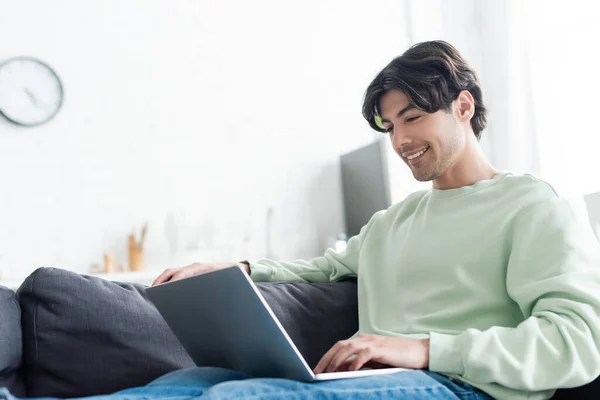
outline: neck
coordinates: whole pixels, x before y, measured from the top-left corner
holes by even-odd
[[[487,159],[484,154],[482,149],[474,135],[468,139],[462,152],[455,161],[450,168],[439,177],[433,180],[433,188],[443,190],[454,189],[475,184],[477,182],[483,180],[492,179],[498,172]]]

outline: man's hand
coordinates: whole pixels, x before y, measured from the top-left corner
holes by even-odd
[[[354,339],[341,341],[335,344],[322,358],[314,370],[315,374],[327,372],[352,371],[360,370],[363,366],[378,365],[414,369],[426,369],[429,365],[429,339],[413,339],[401,337],[392,337],[377,335],[361,335]]]
[[[231,262],[229,263],[207,264],[196,263],[180,268],[171,268],[166,270],[153,282],[152,286],[171,281],[175,281],[208,272],[235,266],[242,268],[246,273],[250,274],[250,270],[248,265],[244,263]]]

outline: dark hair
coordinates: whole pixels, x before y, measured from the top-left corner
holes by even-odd
[[[380,99],[389,90],[401,90],[417,108],[428,113],[433,113],[441,109],[447,111],[451,110],[451,104],[458,96],[461,91],[466,90],[470,92],[475,102],[474,114],[470,122],[475,135],[479,141],[482,132],[486,125],[486,109],[482,100],[482,92],[476,72],[467,63],[453,46],[443,41],[431,41],[415,44],[400,56],[392,60],[375,78],[367,88],[363,104],[363,115],[372,128],[380,132],[385,132],[384,128],[378,125],[377,120],[380,116]]]

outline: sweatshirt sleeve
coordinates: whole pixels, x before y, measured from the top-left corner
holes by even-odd
[[[324,255],[307,261],[301,260],[282,262],[269,259],[263,259],[253,262],[249,262],[252,280],[258,282],[305,282],[322,283],[338,281],[346,277],[357,277],[359,265],[359,255],[364,239],[375,222],[386,211],[384,210],[373,215],[368,223],[360,230],[359,234],[349,239],[345,251],[337,252],[331,248],[327,249]]]
[[[457,374],[478,383],[496,383],[509,388],[534,391],[581,386],[594,380],[600,373],[600,247],[589,225],[576,217],[569,203],[561,197],[555,197],[524,209],[515,221],[506,281],[508,295],[519,305],[525,320],[516,327],[493,327],[483,331],[469,329],[457,335],[430,333],[430,370]]]

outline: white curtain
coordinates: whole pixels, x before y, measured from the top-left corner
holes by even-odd
[[[583,194],[600,191],[600,178],[596,175],[600,170],[600,130],[596,115],[600,113],[600,81],[598,74],[600,28],[600,7],[598,2],[577,0],[565,1],[532,0],[526,1],[511,0],[499,1],[461,0],[456,1],[432,0],[406,0],[407,14],[407,31],[412,43],[434,39],[446,40],[456,46],[479,73],[484,93],[484,100],[489,110],[488,127],[484,132],[482,145],[488,157],[497,168],[532,173],[548,181],[573,200],[580,211],[584,211]]]
[[[535,104],[535,115],[538,122],[541,174],[572,195],[580,196],[587,193],[600,191],[600,153],[600,129],[598,121],[600,110],[600,81],[598,77],[600,54],[600,24],[600,4],[595,1],[572,0],[568,2],[532,0],[527,2],[523,12],[527,21],[527,37],[529,41],[532,85]]]

